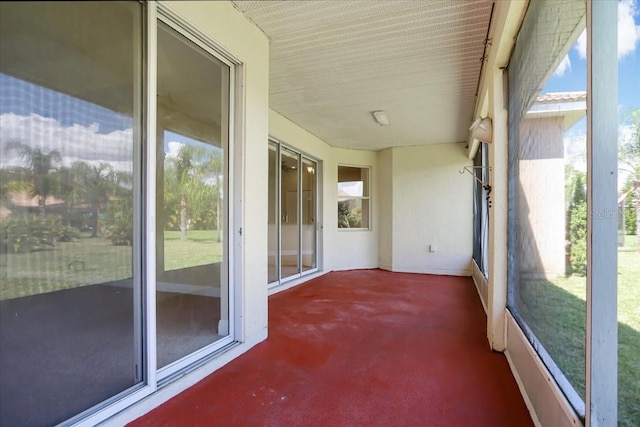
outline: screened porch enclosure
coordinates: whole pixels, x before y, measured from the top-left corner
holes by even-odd
[[[0,2],[0,425],[131,425],[185,424],[362,425],[513,425],[640,426],[640,317],[638,226],[640,129],[640,0],[472,0],[164,1]]]

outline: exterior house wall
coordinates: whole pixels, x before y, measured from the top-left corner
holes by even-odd
[[[392,203],[393,271],[467,276],[471,275],[473,205],[472,202],[473,179],[468,173],[462,174],[458,173],[463,167],[472,165],[459,143],[393,148],[392,169],[391,174],[393,182]]]
[[[519,229],[515,230],[520,247],[516,264],[520,267],[520,276],[528,278],[552,278],[565,274],[565,216],[560,213],[565,212],[564,172],[563,117],[558,117],[525,119],[520,126],[519,162],[517,192],[519,199],[517,216],[523,220],[518,222]]]
[[[325,201],[328,206],[326,211],[332,220],[325,225],[329,227],[327,231],[327,251],[330,256],[330,264],[332,270],[339,270],[373,268],[378,268],[378,238],[379,234],[378,211],[380,193],[376,187],[378,168],[378,157],[377,152],[334,148],[332,161],[325,168],[327,175],[325,181],[329,187],[325,194]],[[366,167],[371,167],[369,179],[370,207],[370,230],[361,230],[338,229],[337,222],[337,172],[338,164]]]

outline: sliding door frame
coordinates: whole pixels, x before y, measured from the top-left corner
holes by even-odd
[[[137,187],[134,205],[134,233],[138,238],[138,244],[134,243],[134,257],[142,259],[134,268],[134,280],[138,280],[141,298],[137,302],[141,306],[134,310],[136,324],[141,326],[137,345],[142,347],[141,366],[137,367],[136,376],[142,379],[140,383],[65,421],[60,425],[92,426],[100,423],[152,395],[162,387],[205,364],[236,343],[244,341],[244,329],[242,323],[242,229],[242,202],[244,179],[243,175],[242,144],[244,118],[243,109],[244,92],[242,83],[244,79],[244,66],[240,59],[191,25],[162,3],[152,2],[143,2],[143,23],[139,51],[142,64],[135,70],[142,75],[141,88],[135,88],[141,95],[141,105],[137,105],[133,116],[139,118],[142,125],[140,144],[134,156],[135,165],[134,172]],[[157,370],[156,253],[156,147],[157,110],[156,105],[157,79],[157,31],[159,22],[164,23],[229,67],[228,146],[225,154],[227,186],[225,213],[227,224],[225,231],[228,236],[223,255],[226,260],[229,314],[229,332],[226,337],[200,349],[162,369]]]
[[[276,210],[276,230],[277,238],[276,269],[277,277],[275,281],[267,283],[269,288],[273,288],[280,285],[316,272],[319,270],[319,218],[320,211],[319,192],[319,166],[320,162],[315,158],[273,137],[269,137],[268,143],[276,145],[276,186],[275,202]],[[297,257],[298,272],[289,276],[282,278],[281,256],[282,252],[282,238],[281,219],[282,215],[281,190],[281,183],[282,175],[281,170],[282,164],[281,160],[283,148],[288,150],[296,154],[298,164],[297,171],[297,178],[299,185],[297,191],[297,214],[298,218],[297,233],[298,252]],[[302,164],[305,159],[315,164],[315,178],[313,186],[314,196],[314,248],[315,267],[304,271],[302,267],[302,211],[303,213]]]
[[[154,361],[157,371],[156,380],[159,387],[173,380],[175,376],[183,375],[186,370],[193,369],[197,363],[235,341],[234,293],[232,287],[234,280],[234,258],[232,248],[235,235],[233,231],[232,211],[231,207],[235,198],[233,183],[235,178],[233,161],[235,157],[233,136],[235,108],[234,109],[235,90],[236,62],[226,56],[217,45],[170,10],[160,5],[157,11],[157,18],[154,22],[155,45],[149,47],[156,55],[156,61],[151,64],[157,64],[157,30],[159,22],[164,24],[213,57],[229,67],[228,120],[229,131],[228,136],[228,144],[224,154],[224,164],[226,168],[225,181],[225,186],[227,190],[224,200],[224,217],[227,223],[224,229],[225,237],[223,244],[223,273],[221,286],[221,295],[224,295],[222,287],[226,285],[229,311],[228,318],[229,328],[228,335],[193,352],[175,361],[164,367],[157,369],[157,356],[154,343]],[[148,150],[156,152],[155,127],[150,127],[148,133],[154,140],[148,139]],[[148,164],[153,166],[149,168],[150,175],[146,181],[156,183],[156,163],[154,158],[153,164],[150,158]],[[156,259],[155,249],[157,244],[147,239],[148,249],[153,248],[153,255],[149,249],[147,254],[147,260]],[[157,102],[155,98],[157,85],[157,67],[150,67],[155,74],[153,90],[153,103]],[[153,305],[149,299],[150,307],[156,307],[156,289],[154,285],[148,296],[153,299]],[[157,283],[154,264],[153,272],[148,270],[148,283]],[[157,337],[157,330],[156,326],[157,312],[148,319],[153,321],[154,333],[149,336]],[[157,203],[157,192],[153,190],[153,203],[147,206],[149,210]],[[150,223],[155,221],[152,215],[146,216]],[[155,237],[155,232],[148,235]]]

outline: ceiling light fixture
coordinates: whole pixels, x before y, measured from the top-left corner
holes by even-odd
[[[379,110],[377,111],[373,111],[372,113],[377,123],[381,126],[389,126],[390,122],[388,116],[387,116],[385,111]]]

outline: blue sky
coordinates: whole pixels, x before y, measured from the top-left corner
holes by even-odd
[[[640,0],[619,0],[618,21],[618,101],[621,124],[624,120],[624,112],[640,107]],[[552,92],[581,91],[586,90],[586,37],[584,32],[576,42],[547,83],[542,92],[545,93]]]
[[[62,127],[69,127],[75,124],[86,126],[98,123],[100,133],[106,134],[118,130],[125,130],[131,128],[133,124],[133,119],[125,114],[121,114],[100,106],[63,93],[52,90],[5,74],[0,72],[0,114],[12,113],[16,115],[27,116],[34,114],[44,117],[55,119]]]
[[[640,108],[640,0],[620,0],[618,4],[618,115],[619,119],[618,134],[620,140],[630,139],[631,134],[631,127],[626,113],[634,109]],[[586,35],[584,31],[557,68],[543,89],[541,93],[557,92],[580,91],[586,90]],[[583,118],[570,129],[565,132],[565,157],[567,162],[582,170],[586,170],[586,118]],[[619,186],[623,185],[626,176],[622,171],[619,175]]]

